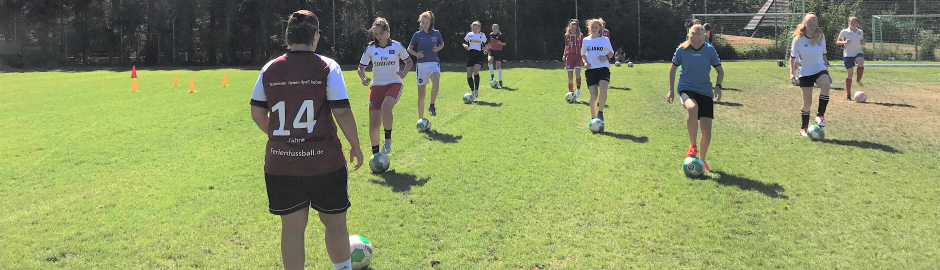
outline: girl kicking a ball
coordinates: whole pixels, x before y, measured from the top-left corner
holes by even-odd
[[[397,41],[390,39],[390,32],[388,23],[386,19],[380,17],[375,19],[370,31],[374,39],[365,50],[361,58],[358,73],[364,86],[369,86],[371,81],[369,100],[369,131],[373,154],[379,153],[380,129],[384,125],[385,142],[381,152],[387,155],[391,152],[391,138],[393,123],[393,117],[392,110],[402,94],[403,89],[402,78],[406,77],[408,72],[412,66],[412,61],[406,49],[402,44]],[[367,77],[364,71],[371,61],[373,65],[372,69],[374,80]],[[404,69],[399,70],[402,60],[405,64]]]
[[[812,13],[808,13],[793,33],[794,39],[791,48],[790,71],[790,80],[792,84],[799,86],[802,90],[803,104],[801,110],[801,128],[800,135],[807,136],[806,131],[808,127],[814,85],[821,87],[816,121],[820,127],[825,127],[824,117],[829,100],[829,93],[831,81],[827,68],[828,64],[826,57],[827,52],[825,36],[819,28],[817,16]]]
[[[705,160],[711,137],[712,123],[714,116],[714,100],[720,101],[724,72],[716,50],[713,46],[705,42],[706,32],[702,25],[693,25],[688,32],[689,39],[681,44],[676,50],[669,73],[669,91],[667,95],[667,102],[672,103],[674,99],[675,75],[676,68],[681,67],[678,89],[680,100],[688,112],[687,117],[687,125],[690,142],[687,157],[699,157],[702,161],[706,172],[711,171]],[[710,73],[713,66],[717,73],[716,83],[713,88],[710,78]],[[701,142],[697,145],[702,147],[700,153],[695,145],[699,127],[701,127]]]
[[[853,69],[857,64],[857,77],[856,81],[859,86],[863,86],[861,81],[863,77],[865,56],[861,46],[864,45],[864,34],[862,30],[858,28],[859,20],[857,17],[850,17],[848,21],[848,28],[841,30],[836,44],[844,47],[843,59],[847,74],[845,81],[846,96],[847,100],[852,100],[851,88],[852,86]]]
[[[592,119],[599,119],[604,122],[603,108],[606,106],[607,92],[610,80],[609,59],[613,57],[613,50],[609,39],[603,36],[602,33],[604,22],[601,18],[588,20],[587,25],[590,35],[583,40],[581,47],[581,53],[583,64],[586,69],[585,74],[589,90],[591,95],[589,103],[591,110]]]

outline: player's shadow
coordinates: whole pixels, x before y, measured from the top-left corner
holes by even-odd
[[[890,107],[894,107],[913,108],[917,108],[917,107],[912,105],[899,103],[889,103],[875,102],[870,104],[885,106]]]
[[[637,137],[633,135],[625,134],[615,133],[604,131],[605,132],[600,132],[600,134],[623,140],[630,140],[636,143],[645,143],[649,141],[648,137],[645,136],[641,137]]]
[[[591,105],[587,102],[583,101],[579,101],[575,103],[577,104],[581,104],[582,105],[589,106]],[[610,108],[609,104],[605,104],[604,108]]]
[[[609,86],[609,89],[622,90],[627,91],[631,91],[632,89],[628,87]]]
[[[399,173],[394,170],[390,170],[378,175],[384,179],[385,181],[371,180],[373,183],[385,186],[391,187],[393,192],[403,192],[410,191],[415,186],[423,186],[431,179],[427,177],[419,179],[416,175],[407,173]]]
[[[504,86],[499,88],[495,89],[497,90],[501,90],[512,91],[516,91],[519,89],[517,88],[513,88]]]
[[[726,172],[716,170],[711,172],[718,176],[717,177],[709,176],[708,179],[725,186],[735,186],[742,190],[752,190],[757,191],[771,198],[788,199],[788,196],[780,193],[785,192],[785,188],[776,183],[771,184],[767,184],[760,181],[726,173]]]
[[[901,152],[891,146],[886,145],[872,142],[865,141],[849,140],[827,139],[821,142],[839,145],[856,147],[866,149],[878,150],[894,154]]]
[[[432,140],[437,141],[444,143],[455,143],[462,139],[463,135],[458,135],[456,136],[451,134],[441,133],[435,130],[431,130],[427,132],[425,132],[425,134],[428,138]]]
[[[829,89],[834,90],[845,90],[844,88],[838,87],[832,87]],[[818,89],[818,86],[817,87]]]
[[[725,91],[723,90],[733,91],[742,92],[743,90],[736,88],[723,88],[720,90]]]
[[[504,104],[502,103],[495,103],[483,101],[474,101],[473,104],[484,106],[493,107],[500,107]]]
[[[715,101],[714,104],[719,105],[734,107],[742,107],[743,105],[743,104],[731,102],[719,101]]]

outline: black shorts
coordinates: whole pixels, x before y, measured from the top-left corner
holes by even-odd
[[[297,211],[309,206],[319,212],[327,214],[337,214],[345,212],[351,206],[348,194],[348,168],[345,166],[340,169],[326,174],[314,176],[288,176],[265,174],[265,180],[269,205],[269,212],[276,215],[286,215]]]
[[[820,72],[813,75],[801,77],[799,77],[799,86],[802,87],[813,87],[816,83],[817,79],[821,77],[823,75],[829,76],[828,70],[824,70]],[[830,80],[831,82],[831,78],[830,76]]]
[[[714,105],[713,98],[692,91],[686,90],[680,90],[678,93],[679,95],[686,94],[689,99],[693,100],[696,104],[698,108],[698,119],[705,118],[709,118],[714,119]]]
[[[467,51],[467,67],[472,67],[475,65],[483,65],[483,63],[487,62],[486,55],[481,51],[472,49]]]
[[[587,84],[587,86],[591,86],[598,85],[601,80],[610,82],[610,73],[609,68],[606,67],[602,68],[589,69],[585,71],[585,75]]]
[[[499,61],[503,61],[503,54],[502,50],[490,50],[490,56],[492,56],[494,62]]]

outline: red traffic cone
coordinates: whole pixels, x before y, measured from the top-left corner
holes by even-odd
[[[133,65],[132,70],[131,78],[137,78],[136,70],[136,66],[134,66]]]

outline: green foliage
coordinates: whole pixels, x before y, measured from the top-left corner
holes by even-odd
[[[918,59],[923,60],[937,60],[935,51],[940,43],[940,34],[936,33],[932,30],[925,30],[920,32],[920,37],[918,41]]]

